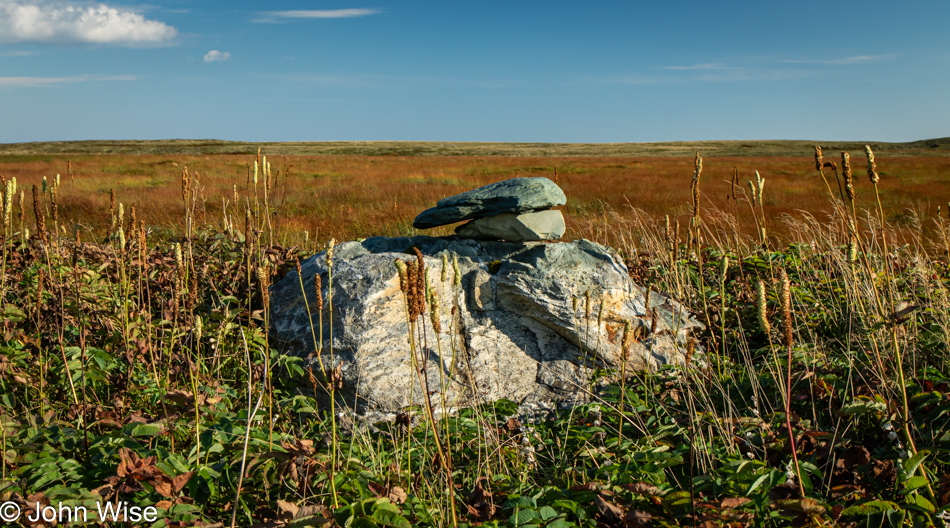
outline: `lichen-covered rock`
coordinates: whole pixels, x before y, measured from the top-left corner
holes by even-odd
[[[553,181],[543,177],[520,177],[498,182],[440,200],[435,207],[425,210],[414,219],[413,226],[419,229],[425,229],[454,223],[469,219],[492,216],[505,213],[516,214],[558,206],[566,204],[566,195]]]
[[[528,241],[557,240],[565,233],[566,227],[562,213],[556,210],[545,210],[519,214],[504,214],[483,218],[475,219],[456,228],[456,233],[459,237],[486,240],[499,240],[523,242]]]
[[[652,368],[665,363],[683,363],[690,332],[702,326],[677,302],[654,292],[649,300],[651,314],[647,313],[644,289],[632,282],[621,259],[612,249],[584,240],[567,243],[531,243],[483,242],[452,237],[374,238],[336,245],[331,278],[324,251],[302,262],[302,281],[294,270],[271,288],[272,340],[284,352],[309,357],[310,364],[319,370],[316,351],[320,348],[321,323],[314,286],[313,274],[320,274],[325,302],[322,317],[322,361],[328,372],[339,366],[343,385],[340,396],[359,413],[393,412],[423,401],[422,386],[409,350],[413,339],[417,364],[424,367],[434,404],[456,407],[504,398],[522,403],[584,399],[593,367],[620,368],[624,355],[620,348],[625,323],[630,322],[631,347],[626,357],[629,370]],[[394,260],[413,261],[407,251],[416,246],[423,253],[431,287],[441,300],[437,311],[442,329],[437,335],[427,317],[418,318],[418,334],[410,336],[405,302]],[[457,260],[461,284],[454,284],[453,259]]]

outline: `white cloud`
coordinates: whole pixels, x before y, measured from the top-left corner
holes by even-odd
[[[897,54],[892,53],[881,55],[868,55],[854,56],[840,59],[824,60],[785,60],[786,63],[803,64],[829,64],[836,65],[859,64],[886,61],[896,58]]]
[[[17,57],[30,56],[35,55],[35,52],[30,51],[18,50],[12,50],[14,51],[0,52],[0,57]]]
[[[78,75],[76,76],[52,77],[0,77],[0,87],[28,88],[54,86],[54,85],[78,83],[93,81],[130,81],[137,80],[137,76],[127,75],[108,76],[96,75]]]
[[[222,52],[218,50],[210,50],[204,57],[204,62],[208,63],[218,61],[225,61],[230,60],[231,56],[230,52]]]
[[[716,63],[708,63],[704,64],[697,64],[689,66],[667,66],[663,69],[683,71],[688,70],[715,70],[726,69],[726,67],[720,64]]]
[[[354,8],[352,9],[322,10],[295,10],[268,12],[262,13],[263,18],[255,20],[253,22],[268,23],[273,23],[278,21],[278,19],[330,19],[359,17],[372,15],[380,13],[375,9],[371,9]]]
[[[72,1],[46,0],[0,0],[0,43],[34,42],[66,44],[79,43],[138,45],[160,44],[171,40],[178,34],[176,29],[161,22],[146,19],[142,14],[109,6],[101,3],[83,3]]]

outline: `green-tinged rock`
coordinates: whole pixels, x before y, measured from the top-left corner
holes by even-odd
[[[413,223],[414,228],[425,229],[450,224],[474,218],[481,218],[506,213],[517,214],[566,204],[566,195],[553,181],[543,177],[524,177],[505,180],[440,200],[436,207],[425,210],[417,216]]]

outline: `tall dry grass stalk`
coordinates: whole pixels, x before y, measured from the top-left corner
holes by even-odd
[[[783,343],[786,347],[787,357],[786,374],[785,415],[789,444],[795,467],[795,472],[800,493],[802,498],[807,497],[802,478],[801,467],[799,463],[794,431],[791,422],[792,378],[792,369],[794,338],[793,331],[794,322],[793,318],[790,280],[784,267],[780,269],[780,282],[781,286],[780,299],[783,327]]]

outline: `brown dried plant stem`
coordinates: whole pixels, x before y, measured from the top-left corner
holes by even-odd
[[[903,354],[898,341],[897,332],[898,324],[892,324],[890,328],[890,335],[894,352],[902,402],[902,430],[909,448],[913,456],[918,453],[910,428],[911,419],[903,363]],[[889,254],[887,242],[884,230],[884,214],[879,192],[877,175],[874,171],[874,158],[870,147],[866,147],[868,158],[868,171],[874,188],[878,215],[881,228],[881,242],[883,251],[885,279],[889,296],[892,306],[896,304],[888,258]],[[925,464],[921,463],[920,467],[924,476],[930,499],[935,501],[935,494],[928,476]],[[879,310],[883,319],[884,312],[879,296],[874,296],[879,305]]]
[[[697,286],[703,306],[703,313],[706,320],[707,328],[713,328],[704,280],[703,259],[701,236],[701,222],[699,200],[700,200],[699,185],[703,167],[703,160],[697,151],[694,162],[695,168],[691,185],[693,209],[690,225],[690,238],[695,255],[698,269],[697,280]],[[718,350],[719,346],[715,334],[710,333],[713,348]]]
[[[793,331],[793,317],[791,305],[791,285],[786,271],[783,267],[780,271],[781,291],[780,299],[783,322],[783,339],[787,354],[785,393],[785,416],[788,435],[798,483],[802,498],[806,498],[802,477],[801,469],[797,455],[797,449],[790,417],[791,412],[792,368],[794,338]]]
[[[329,349],[331,373],[328,379],[330,390],[331,424],[331,445],[333,450],[331,460],[331,488],[334,500],[334,507],[339,508],[339,502],[335,481],[339,458],[338,435],[338,427],[335,396],[339,381],[339,374],[335,367],[335,361],[333,341],[333,319],[332,274],[335,239],[330,239],[325,257],[328,270],[327,291],[327,301],[329,313]],[[322,308],[321,310],[321,352],[322,350]],[[318,297],[322,294],[317,292]]]
[[[82,310],[80,288],[79,253],[81,246],[80,231],[77,229],[75,233],[75,244],[73,254],[73,270],[74,288],[76,307],[76,317],[79,323],[79,342],[83,367],[81,371],[81,376],[83,403],[84,447],[88,455],[88,426],[86,420],[88,410],[86,397],[85,360],[86,355],[85,322],[84,311]]]
[[[452,461],[444,448],[434,416],[429,390],[427,360],[424,354],[425,347],[424,343],[425,335],[424,316],[420,325],[417,320],[426,313],[426,270],[424,257],[418,248],[413,248],[416,258],[416,263],[396,265],[400,273],[400,284],[405,294],[409,318],[409,338],[410,352],[414,369],[421,387],[425,409],[439,458],[441,468],[445,473],[446,482],[448,490],[453,527],[458,524],[455,502]]]

